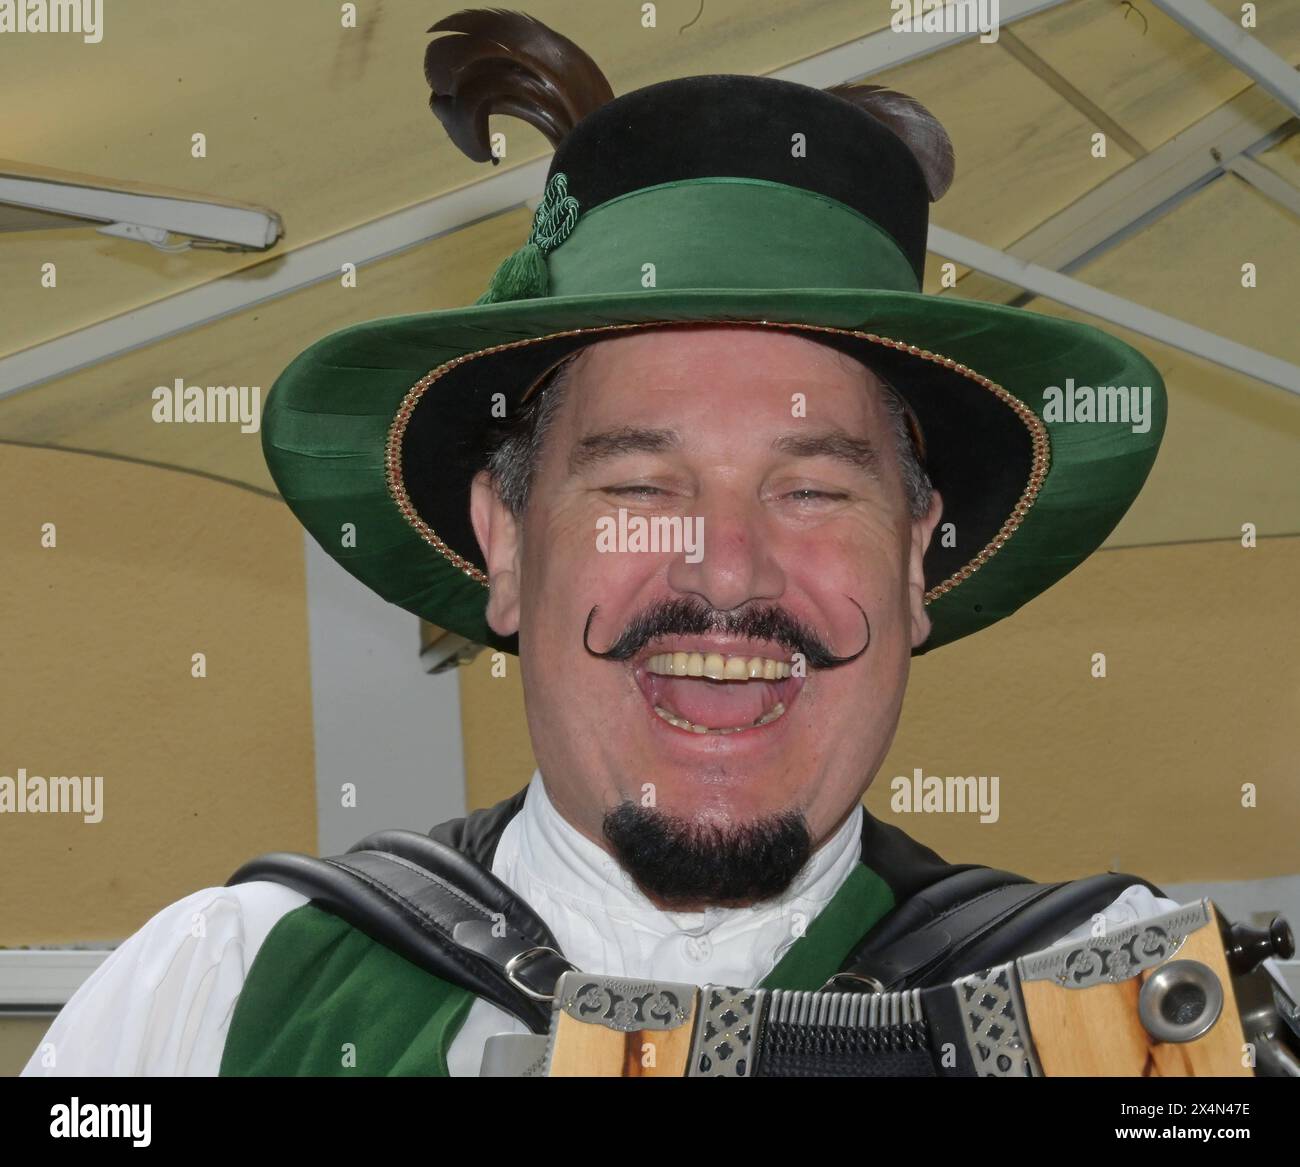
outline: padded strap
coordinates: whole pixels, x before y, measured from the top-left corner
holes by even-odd
[[[349,854],[363,851],[388,852],[407,860],[459,888],[467,890],[472,896],[507,918],[516,929],[537,945],[558,949],[559,945],[548,926],[517,893],[483,866],[460,851],[428,836],[410,831],[389,829],[376,832],[349,848]]]
[[[290,886],[367,935],[431,973],[488,1000],[523,1021],[534,1033],[546,1033],[551,1019],[549,997],[559,976],[572,967],[562,956],[548,928],[506,885],[447,846],[411,832],[387,831],[371,837],[345,855],[324,860],[291,853],[270,853],[244,864],[227,883],[269,880]],[[381,840],[387,852],[366,847]]]
[[[1046,947],[1105,908],[1132,884],[1143,884],[1159,895],[1159,889],[1137,877],[1121,873],[1107,873],[1065,883],[1039,885],[1011,873],[985,868],[969,868],[930,885],[890,912],[869,932],[841,966],[841,973],[876,978],[888,991],[940,985]]]

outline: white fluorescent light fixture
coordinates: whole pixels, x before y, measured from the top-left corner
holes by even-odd
[[[185,191],[52,169],[0,158],[0,232],[28,230],[95,227],[100,233],[145,243],[167,252],[200,249],[235,251],[266,251],[284,235],[280,216],[269,209]],[[185,237],[173,242],[172,236]]]

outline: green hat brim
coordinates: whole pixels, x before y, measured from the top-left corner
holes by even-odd
[[[280,375],[269,394],[262,424],[264,454],[273,478],[290,508],[329,555],[383,598],[472,641],[515,650],[514,638],[499,638],[485,623],[487,591],[477,546],[466,546],[467,515],[440,523],[414,508],[401,486],[400,440],[415,407],[423,409],[421,457],[446,466],[448,501],[460,513],[474,469],[475,452],[461,422],[484,415],[482,393],[449,393],[450,371],[475,365],[481,385],[507,391],[513,406],[528,386],[491,380],[490,364],[504,355],[537,354],[539,373],[555,362],[556,342],[538,343],[564,334],[567,350],[639,328],[691,322],[784,324],[870,336],[864,343],[889,358],[891,383],[914,405],[907,369],[923,370],[929,406],[952,385],[952,398],[1011,413],[1044,436],[1051,458],[1042,458],[1037,480],[1002,527],[998,540],[960,557],[966,570],[930,580],[927,560],[928,611],[934,628],[921,652],[952,641],[1003,619],[1068,573],[1104,541],[1136,497],[1154,461],[1166,423],[1164,383],[1154,366],[1131,346],[1091,326],[999,305],[899,291],[782,288],[770,290],[691,289],[544,297],[372,320],[334,332],[308,347]],[[1150,387],[1149,412],[1141,432],[1130,422],[1047,419],[1048,389],[1072,382],[1077,386]],[[978,492],[998,468],[990,457],[987,475],[968,471],[954,489]],[[437,449],[439,423],[450,430],[445,449]],[[978,379],[988,401],[968,390]],[[941,451],[929,450],[933,474]],[[808,330],[809,339],[836,338]]]

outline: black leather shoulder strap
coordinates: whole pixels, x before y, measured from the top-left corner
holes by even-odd
[[[520,1019],[536,1033],[546,1033],[550,1019],[549,995],[560,974],[570,968],[548,927],[524,901],[485,868],[445,843],[409,831],[384,831],[368,837],[342,856],[322,859],[291,853],[270,853],[244,864],[227,884],[268,879],[291,887],[364,933],[437,977],[470,990]]]
[[[467,856],[484,868],[491,869],[499,839],[506,826],[522,809],[528,788],[524,787],[515,794],[491,807],[474,811],[463,818],[450,820],[431,829],[429,836]]]
[[[1161,891],[1138,877],[1121,873],[1107,873],[1062,883],[1038,884],[1008,872],[979,867],[962,869],[923,888],[883,917],[866,935],[842,966],[842,972],[875,978],[889,991],[940,985],[1050,946],[1070,931],[1102,912],[1129,886],[1141,883],[1158,895]]]

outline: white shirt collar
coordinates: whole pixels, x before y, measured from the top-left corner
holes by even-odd
[[[782,897],[750,908],[711,908],[699,913],[668,913],[653,906],[609,855],[567,822],[553,806],[539,771],[533,775],[522,809],[506,827],[498,843],[492,871],[527,901],[549,925],[567,958],[586,972],[703,984],[755,985],[761,981],[839,889],[860,859],[862,812],[860,804],[831,839],[818,849]]]

